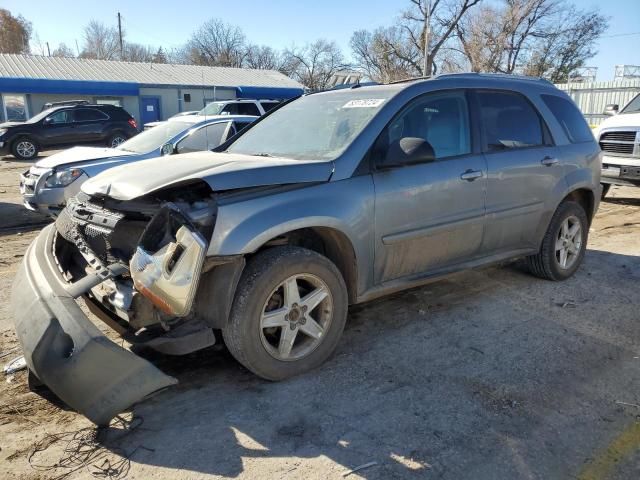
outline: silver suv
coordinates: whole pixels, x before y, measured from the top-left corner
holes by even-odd
[[[337,347],[347,316],[348,306],[431,281],[456,271],[524,257],[534,275],[551,280],[564,280],[574,273],[584,257],[590,223],[600,200],[600,150],[582,116],[568,97],[544,80],[463,73],[389,85],[354,88],[303,96],[259,119],[245,132],[219,147],[219,151],[164,157],[113,168],[87,181],[52,226],[45,228],[29,249],[14,283],[13,306],[17,332],[33,377],[49,386],[58,396],[96,423],[103,423],[134,402],[176,381],[148,362],[107,339],[78,307],[81,296],[91,311],[132,345],[145,346],[170,354],[185,354],[223,340],[233,355],[253,373],[270,380],[285,379],[321,365]]]

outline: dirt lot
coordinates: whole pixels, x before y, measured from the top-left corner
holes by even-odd
[[[301,378],[276,384],[258,380],[234,362],[224,350],[215,349],[179,359],[157,356],[152,361],[181,381],[179,385],[139,405],[97,436],[87,420],[27,391],[25,373],[0,378],[0,479],[91,478],[91,473],[130,479],[259,478],[339,479],[351,468],[377,462],[346,478],[545,479],[640,479],[640,189],[617,187],[601,207],[593,226],[585,263],[574,278],[561,284],[534,279],[515,265],[463,273],[451,279],[353,308],[338,353],[322,368]],[[0,237],[0,355],[17,347],[7,303],[13,276],[24,251],[44,219],[25,211],[20,205],[16,177],[27,165],[8,159],[0,160]],[[0,359],[2,365],[18,353]]]

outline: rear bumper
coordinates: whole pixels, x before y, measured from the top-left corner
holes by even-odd
[[[85,315],[68,290],[69,285],[62,277],[57,267],[52,247],[56,232],[53,224],[44,229],[29,247],[14,281],[11,301],[17,335],[22,346],[27,364],[32,372],[62,400],[98,425],[106,424],[118,413],[156,391],[177,383],[175,379],[166,375],[150,363],[110,341]]]

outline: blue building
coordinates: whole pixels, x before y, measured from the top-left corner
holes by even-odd
[[[287,99],[302,93],[302,85],[277,71],[188,65],[161,64],[112,61],[9,54],[0,54],[0,121],[23,121],[41,111],[46,103],[71,100],[87,100],[93,103],[108,103],[122,106],[141,124],[164,119],[182,111],[199,110],[211,101],[239,98],[266,99]]]

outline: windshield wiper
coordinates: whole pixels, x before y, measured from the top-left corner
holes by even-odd
[[[260,152],[262,153],[258,153],[251,155],[253,156],[266,157],[273,158],[273,155],[270,154],[265,152]]]

